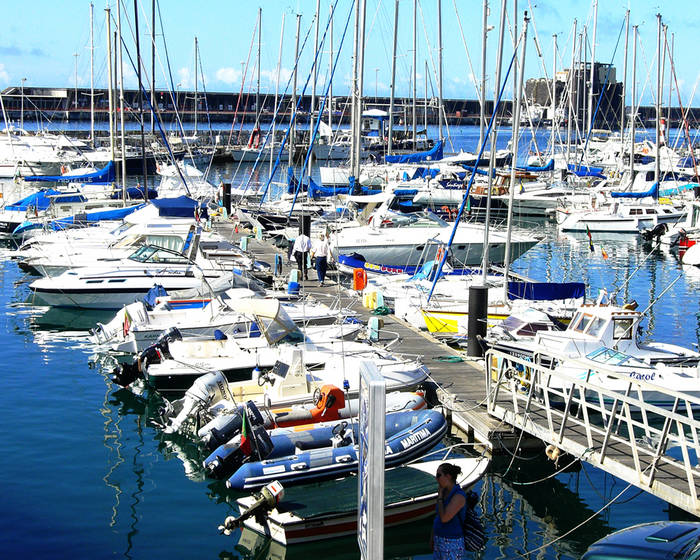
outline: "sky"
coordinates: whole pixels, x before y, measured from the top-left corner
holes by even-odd
[[[297,13],[300,17],[300,46],[306,40],[298,65],[298,92],[303,90],[313,64],[316,0],[206,0],[194,3],[190,0],[158,0],[156,87],[180,91],[194,89],[195,36],[199,45],[198,89],[207,91],[238,92],[244,76],[244,91],[256,88],[258,8],[262,8],[261,43],[261,90],[264,95],[274,95],[281,38],[282,54],[279,75],[279,91],[292,91],[289,81],[294,65]],[[4,31],[0,38],[0,88],[13,85],[63,87],[90,87],[90,0],[36,0],[20,2],[3,1]],[[668,41],[673,43],[675,78],[671,77],[673,106],[677,106],[679,89],[683,106],[700,106],[694,95],[700,73],[695,54],[698,48],[694,33],[700,26],[700,12],[685,9],[691,4],[674,0],[662,4],[660,0],[600,0],[595,45],[596,60],[616,65],[618,79],[622,80],[625,44],[624,17],[629,7],[631,26],[638,25],[637,70],[638,103],[652,104],[656,81],[657,12],[668,26]],[[508,11],[504,63],[508,64],[513,54],[512,23],[517,18],[518,32],[523,30],[523,12],[529,11],[525,79],[552,75],[553,66],[553,34],[557,34],[557,69],[570,67],[573,18],[577,18],[579,32],[587,25],[589,59],[593,41],[593,0],[517,0],[518,16],[514,18],[515,0],[507,0]],[[476,99],[481,69],[482,17],[483,0],[442,0],[443,72],[443,97],[455,99]],[[391,78],[395,0],[367,0],[364,94],[388,96]],[[417,97],[424,97],[427,77],[428,97],[438,96],[438,0],[417,0]],[[341,49],[332,82],[334,94],[347,95],[352,74],[352,49],[354,16],[348,17],[353,0],[337,0],[333,23],[333,55]],[[396,93],[400,96],[412,96],[414,0],[399,0]],[[94,1],[94,83],[97,88],[107,86],[105,7],[109,7],[116,22],[117,0]],[[131,89],[137,85],[136,74],[128,58],[135,59],[134,0],[122,0],[122,37],[129,55],[124,54],[124,86]],[[487,98],[493,98],[501,1],[490,0],[487,58]],[[138,0],[141,51],[150,81],[151,67],[151,0]],[[325,92],[329,74],[330,39],[328,34],[319,54],[317,92]],[[319,41],[324,37],[332,1],[320,0]],[[632,78],[632,38],[629,39],[628,85]],[[669,99],[669,67],[666,63],[664,101]],[[341,36],[348,21],[347,33],[341,47]],[[507,86],[506,95],[512,96],[512,85]],[[626,102],[630,104],[630,84]]]

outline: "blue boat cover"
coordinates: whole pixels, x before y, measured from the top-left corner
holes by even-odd
[[[317,198],[332,196],[340,194],[352,194],[352,187],[342,187],[338,186],[330,187],[326,187],[317,185],[311,178],[308,192],[310,197],[313,199],[319,199]]]
[[[516,168],[521,171],[539,172],[543,172],[550,171],[554,170],[554,159],[550,159],[548,163],[544,166],[520,166]]]
[[[603,168],[582,165],[572,164],[568,164],[568,170],[576,175],[580,177],[595,177],[605,179],[605,175],[602,174]]]
[[[413,197],[414,196],[418,193],[418,189],[395,189],[393,192],[394,195],[398,197],[403,196],[409,196]]]
[[[585,298],[585,284],[581,282],[566,282],[562,283],[546,282],[522,282],[510,281],[508,284],[508,300],[524,299],[536,301],[546,301],[568,299]]]
[[[82,175],[76,175],[66,176],[62,175],[56,176],[29,176],[23,179],[28,182],[47,182],[67,184],[68,183],[99,183],[108,184],[114,182],[116,178],[115,168],[114,164],[111,160],[105,167],[100,170]]]
[[[658,198],[659,190],[659,184],[655,182],[648,191],[644,192],[611,192],[611,197],[616,198],[632,198],[637,199],[652,196],[650,197]]]
[[[152,309],[155,305],[157,297],[163,297],[168,295],[167,292],[163,286],[159,284],[154,284],[152,287],[143,298],[143,301],[147,308]]]
[[[152,200],[151,204],[158,208],[160,216],[175,217],[184,217],[189,218],[196,217],[195,214],[198,210],[201,218],[206,219],[208,215],[206,206],[200,206],[199,202],[184,195],[173,198],[165,198]]]
[[[68,196],[61,196],[65,194],[60,191],[52,189],[38,191],[12,204],[5,206],[5,210],[18,211],[25,211],[31,208],[39,210],[46,210],[51,205],[52,197],[60,196],[62,202],[81,202],[85,200],[81,195],[72,193]]]
[[[389,155],[385,156],[385,163],[415,163],[425,161],[437,161],[443,158],[444,141],[440,140],[428,151],[397,155]]]
[[[120,208],[91,212],[54,220],[49,223],[48,227],[54,230],[62,230],[72,225],[93,223],[101,221],[112,220],[120,220],[132,213],[136,210],[142,208],[144,204]]]

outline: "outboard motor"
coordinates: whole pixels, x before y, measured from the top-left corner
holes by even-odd
[[[668,231],[668,225],[665,223],[660,223],[650,230],[645,230],[641,232],[642,238],[646,241],[651,241],[659,238]]]
[[[130,364],[126,363],[120,365],[114,369],[110,375],[110,380],[114,383],[123,387],[127,387],[140,377],[140,370],[137,361],[134,361]]]
[[[206,408],[226,398],[229,394],[227,381],[224,375],[221,371],[215,371],[198,377],[190,388],[185,394],[181,411],[164,429],[164,433],[173,433],[178,431],[187,418],[192,416],[194,410],[200,408]]]
[[[174,341],[183,339],[182,335],[177,327],[171,327],[160,334],[156,342],[141,352],[139,356],[139,362],[145,367],[146,363],[153,364],[160,363],[164,358],[169,360],[172,356],[169,351],[169,344]]]
[[[243,463],[263,460],[270,455],[274,447],[271,439],[266,429],[260,420],[262,420],[254,404],[250,400],[247,404],[248,411],[251,404],[258,415],[258,419],[254,419],[254,413],[247,416],[245,435],[241,427],[241,432],[227,443],[218,447],[204,462],[204,467],[210,475],[216,478],[224,478],[237,470]]]
[[[248,422],[253,425],[268,426],[256,405],[252,401],[248,401],[246,405],[238,407],[235,413],[228,415],[223,415],[216,418],[199,430],[198,434],[204,444],[209,451],[213,451],[224,444],[229,441],[241,432],[243,419],[243,413],[246,412]]]

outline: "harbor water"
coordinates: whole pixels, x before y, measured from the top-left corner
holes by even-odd
[[[354,537],[285,548],[246,531],[223,537],[216,529],[226,516],[237,512],[233,504],[236,497],[223,483],[204,478],[192,448],[183,440],[165,438],[152,423],[160,405],[158,398],[116,388],[108,379],[109,370],[96,360],[87,338],[87,329],[110,315],[33,307],[28,286],[32,279],[19,270],[7,248],[0,263],[0,337],[4,354],[3,387],[0,396],[4,425],[0,433],[0,487],[4,490],[0,507],[0,557],[5,558],[110,558],[143,559],[160,558],[283,559],[319,557],[358,558]],[[541,449],[519,449],[514,453],[496,448],[497,456],[485,478],[477,485],[483,522],[490,538],[486,550],[471,557],[493,559],[521,557],[555,559],[578,559],[589,544],[614,530],[641,522],[680,518],[684,515],[661,501],[585,464],[565,468],[570,461],[554,466]],[[699,342],[700,269],[684,269],[675,256],[647,246],[634,236],[561,235],[552,222],[524,220],[517,224],[541,234],[544,240],[516,261],[513,269],[538,280],[586,282],[589,299],[594,299],[601,288],[616,294],[620,303],[636,300],[641,310],[649,307],[642,338],[693,346]],[[386,531],[385,558],[431,558],[429,539],[431,519]],[[455,148],[474,149],[478,128],[453,129]],[[213,169],[212,181],[232,176],[234,163]]]

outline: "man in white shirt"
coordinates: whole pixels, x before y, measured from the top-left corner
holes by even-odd
[[[300,279],[308,280],[307,261],[307,255],[311,248],[311,241],[309,237],[303,233],[300,233],[295,240],[293,247],[292,254],[296,259],[300,276]]]
[[[321,233],[318,240],[315,244],[312,254],[315,258],[315,262],[317,274],[320,284],[320,286],[323,286],[327,269],[329,250],[329,245],[325,234]]]

